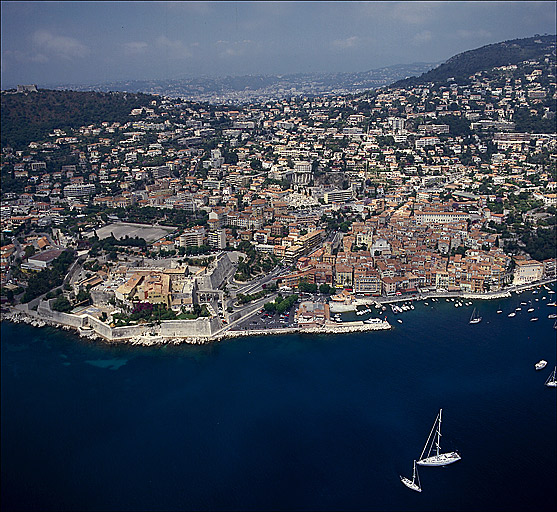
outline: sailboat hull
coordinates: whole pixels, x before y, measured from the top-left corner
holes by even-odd
[[[407,478],[402,476],[400,476],[401,481],[404,485],[413,490],[417,492],[421,492],[422,491],[421,487],[420,487]]]
[[[415,462],[416,464],[424,466],[444,466],[462,460],[459,454],[455,452],[450,452],[432,456]]]

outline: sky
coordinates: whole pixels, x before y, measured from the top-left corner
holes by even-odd
[[[333,1],[161,2],[13,1],[1,0],[1,89],[13,88],[18,84],[36,84],[40,87],[70,84],[98,84],[113,81],[235,75],[284,74],[307,72],[359,72],[400,64],[443,62],[457,53],[506,40],[556,33],[556,1],[506,1],[361,2]]]

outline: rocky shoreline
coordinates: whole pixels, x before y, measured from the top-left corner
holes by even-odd
[[[67,331],[72,331],[80,337],[85,339],[113,344],[125,343],[137,346],[149,346],[170,344],[174,345],[185,344],[194,344],[199,345],[214,342],[219,342],[228,339],[252,336],[261,336],[295,334],[341,334],[389,329],[393,327],[386,321],[382,321],[375,324],[366,324],[362,322],[352,322],[341,325],[330,323],[320,327],[302,327],[282,328],[269,330],[229,331],[221,332],[209,337],[196,336],[184,337],[171,337],[152,336],[146,334],[129,338],[108,339],[100,335],[90,328],[75,327],[41,319],[21,311],[12,310],[2,314],[1,320],[16,323],[24,323],[38,328],[45,327],[52,327]]]

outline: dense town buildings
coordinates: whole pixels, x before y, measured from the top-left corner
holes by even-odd
[[[555,130],[539,128],[555,125],[556,80],[554,55],[477,73],[462,85],[453,80],[400,89],[386,88],[350,96],[300,97],[238,107],[198,104],[166,97],[153,97],[149,107],[134,109],[126,121],[84,126],[74,130],[54,129],[45,140],[32,141],[26,149],[2,148],[2,241],[0,266],[3,286],[25,288],[29,273],[49,266],[52,251],[72,247],[85,259],[105,258],[88,278],[89,291],[110,282],[111,271],[130,257],[179,259],[190,255],[235,250],[251,256],[239,262],[236,276],[241,282],[262,276],[278,264],[286,268],[275,281],[294,290],[304,283],[335,287],[357,295],[378,297],[412,294],[423,288],[482,293],[555,276],[555,244],[542,248],[541,234],[555,226],[557,140]],[[189,311],[201,300],[199,279],[178,277],[180,264],[171,272],[147,272],[129,267],[126,280],[111,292],[119,301],[162,303],[179,311]],[[134,239],[133,233],[107,253],[90,251],[98,230],[119,221],[174,227],[153,240]],[[307,306],[299,316],[314,325],[317,318],[329,317],[326,310]],[[16,259],[25,273],[15,270]]]

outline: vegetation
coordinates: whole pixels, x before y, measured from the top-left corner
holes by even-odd
[[[235,276],[235,279],[239,281],[247,281],[251,279],[262,272],[268,273],[278,262],[277,258],[271,254],[266,254],[258,253],[250,242],[246,241],[242,241],[239,245],[238,249],[246,254],[246,259],[239,258],[238,271]]]
[[[134,306],[130,314],[122,313],[117,313],[113,315],[114,325],[117,327],[124,326],[136,323],[148,323],[157,322],[165,320],[177,320],[195,319],[199,317],[211,316],[205,305],[194,304],[193,312],[189,313],[184,310],[180,313],[176,313],[174,310],[166,308],[166,305],[161,303],[155,304],[148,302],[137,302]]]
[[[53,261],[50,268],[44,269],[30,277],[28,281],[28,286],[20,302],[26,303],[44,294],[61,285],[68,270],[75,258],[74,252],[68,248],[57,258]]]
[[[298,295],[294,294],[284,298],[280,295],[276,298],[274,302],[269,302],[264,305],[264,310],[271,313],[275,312],[281,314],[290,309],[293,305],[298,299]]]
[[[305,282],[307,281],[301,280],[298,286],[298,290],[301,292],[306,293],[317,293],[318,288],[316,284]]]
[[[555,40],[555,35],[547,35],[506,41],[485,46],[458,54],[439,66],[417,77],[412,77],[396,82],[391,86],[396,88],[411,87],[431,82],[438,83],[446,83],[449,78],[453,78],[458,83],[467,82],[470,76],[480,71],[502,66],[517,64],[525,60],[542,58],[548,52],[548,48]],[[537,39],[543,43],[536,43]]]
[[[543,228],[539,228],[535,231],[526,230],[522,235],[521,240],[525,244],[525,249],[533,259],[540,261],[551,258],[557,258],[557,230],[554,225],[553,227],[547,229]]]
[[[69,312],[72,310],[72,306],[70,302],[65,296],[61,295],[52,303],[52,309],[56,311],[63,312]]]
[[[241,304],[246,304],[253,301],[260,299],[276,291],[278,287],[276,285],[267,286],[262,290],[253,294],[243,294],[241,293],[237,295],[238,302]]]
[[[27,146],[30,142],[45,139],[52,130],[59,129],[77,128],[95,123],[108,122],[127,122],[132,109],[148,105],[154,97],[141,93],[137,94],[63,91],[40,90],[36,93],[22,94],[2,94],[1,109],[1,143],[2,147],[10,146],[16,149],[21,149]]]

